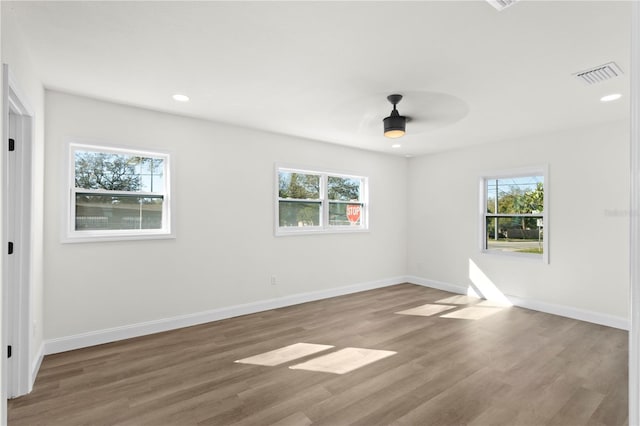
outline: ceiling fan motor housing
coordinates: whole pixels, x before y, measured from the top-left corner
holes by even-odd
[[[383,119],[384,130],[384,134],[386,137],[395,138],[401,137],[405,134],[406,124],[406,117],[400,115],[396,108],[396,104],[402,99],[402,95],[396,94],[388,95],[387,99],[392,103],[394,108],[389,116]]]
[[[406,123],[406,117],[399,115],[398,111],[394,109],[391,113],[391,115],[383,119],[385,133],[394,130],[405,131]]]

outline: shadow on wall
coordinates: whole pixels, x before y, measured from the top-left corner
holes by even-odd
[[[467,289],[467,295],[477,297],[483,298],[489,301],[496,302],[502,305],[512,306],[512,303],[508,299],[483,271],[478,267],[472,259],[469,259],[469,278],[471,282]]]

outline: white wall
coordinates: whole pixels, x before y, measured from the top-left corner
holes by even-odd
[[[629,273],[629,126],[627,121],[559,133],[547,134],[411,159],[409,167],[408,192],[409,208],[408,267],[410,275],[464,288],[469,287],[470,260],[504,294],[531,301],[594,313],[623,322],[628,321]],[[479,253],[479,177],[484,173],[545,164],[549,166],[549,181],[545,183],[545,196],[549,197],[549,264],[523,259]]]
[[[404,276],[406,269],[406,222],[403,210],[406,205],[406,159],[300,139],[254,131],[114,104],[56,92],[46,91],[45,269],[45,339],[55,339],[279,297]],[[73,140],[171,151],[174,165],[173,186],[177,239],[167,240],[62,244],[60,226],[66,200],[65,184],[67,176],[65,168],[66,144]],[[371,232],[353,234],[274,237],[274,165],[277,161],[312,167],[337,169],[370,176]],[[270,285],[270,275],[276,275],[279,283],[275,286]]]
[[[56,92],[47,92],[46,100],[45,291],[45,340],[53,340],[281,297],[407,276],[464,289],[470,284],[470,260],[505,294],[528,301],[609,317],[623,325],[628,319],[628,209],[629,203],[628,122],[621,122],[409,159],[405,159],[139,109]],[[177,238],[173,240],[70,244],[61,244],[66,172],[65,165],[66,143],[73,140],[172,151],[175,169],[174,194],[176,199]],[[363,234],[273,237],[273,186],[275,161],[369,175],[371,188],[371,232]],[[548,164],[550,263],[483,254],[479,250],[478,218],[479,178],[483,173]],[[270,275],[276,275],[280,284],[270,286]]]
[[[31,300],[31,338],[30,363],[34,372],[39,365],[41,359],[43,339],[43,215],[44,208],[43,201],[44,145],[44,91],[42,83],[29,55],[29,51],[21,36],[20,30],[17,26],[10,6],[2,1],[2,62],[8,64],[9,69],[26,101],[35,114],[35,127],[32,164],[32,203],[31,222],[31,269],[30,274]]]

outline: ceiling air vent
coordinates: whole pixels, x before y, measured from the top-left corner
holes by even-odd
[[[486,0],[487,2],[499,11],[503,10],[508,7],[520,0]]]
[[[620,68],[615,62],[610,62],[605,64],[586,70],[572,74],[576,77],[589,85],[602,82],[619,76],[623,74],[622,70]]]

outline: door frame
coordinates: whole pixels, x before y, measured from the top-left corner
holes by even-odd
[[[631,200],[630,205],[630,307],[629,358],[629,425],[633,426],[640,425],[640,5],[636,2],[632,2],[631,43],[631,74],[630,79],[631,87],[630,100],[631,104],[630,129]]]
[[[31,391],[33,384],[32,369],[30,365],[31,351],[31,263],[32,181],[31,177],[32,163],[32,152],[35,120],[33,111],[12,75],[7,65],[3,64],[2,74],[3,92],[3,128],[2,155],[2,243],[0,247],[3,253],[2,257],[3,343],[2,352],[5,365],[3,369],[3,383],[6,397],[11,398],[26,394]],[[15,151],[9,155],[8,146],[10,128],[15,141]],[[14,251],[10,258],[7,250],[9,240],[14,242]],[[7,359],[8,344],[12,344],[12,357]]]

